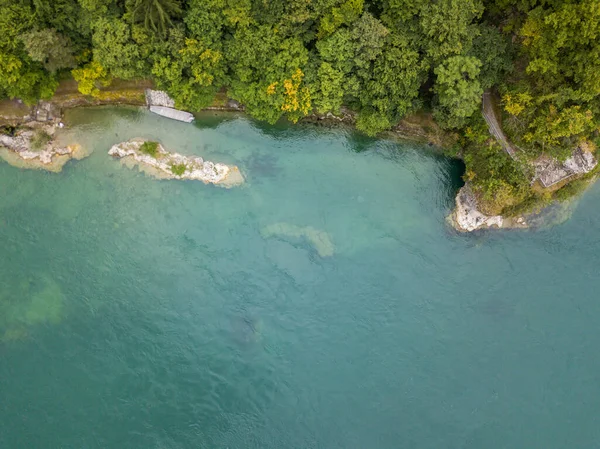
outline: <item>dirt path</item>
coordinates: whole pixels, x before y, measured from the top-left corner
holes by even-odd
[[[503,132],[500,124],[497,118],[490,92],[486,91],[483,95],[482,104],[482,114],[489,127],[490,132],[500,144],[505,151],[510,155],[512,159],[516,160],[517,156],[517,149],[511,144],[506,136]]]

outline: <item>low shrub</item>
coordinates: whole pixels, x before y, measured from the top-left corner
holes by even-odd
[[[182,163],[180,164],[172,164],[171,166],[171,170],[174,175],[178,176],[182,176],[185,172],[187,168],[188,167],[184,164]]]
[[[140,146],[139,151],[155,158],[158,156],[158,142],[146,141]]]

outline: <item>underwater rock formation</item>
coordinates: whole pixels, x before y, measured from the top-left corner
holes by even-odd
[[[264,228],[261,232],[264,238],[275,237],[280,237],[303,238],[310,243],[321,257],[331,257],[334,253],[335,247],[328,233],[314,228],[310,226],[302,227],[287,223],[275,223]]]
[[[64,311],[64,296],[60,285],[48,276],[42,274],[39,278],[31,279],[24,279],[15,285],[9,285],[0,295],[0,343],[15,340],[19,340],[27,337],[32,327],[43,324],[57,324],[63,319]]]

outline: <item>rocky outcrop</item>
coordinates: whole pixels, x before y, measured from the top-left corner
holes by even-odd
[[[159,106],[173,108],[175,107],[175,102],[166,92],[157,90],[147,89],[145,91],[146,102],[148,106]]]
[[[116,158],[120,158],[126,161],[132,161],[150,174],[158,178],[165,179],[194,180],[221,185],[228,187],[243,183],[243,177],[237,167],[206,161],[200,157],[185,156],[178,153],[171,153],[167,151],[159,144],[157,145],[155,155],[147,154],[141,151],[142,146],[147,140],[137,138],[115,145],[109,150],[108,154]]]
[[[521,229],[530,227],[528,221],[530,217],[505,217],[498,215],[491,216],[483,213],[479,209],[477,197],[473,191],[471,185],[468,183],[459,190],[455,202],[455,209],[448,219],[451,225],[457,230],[461,232],[470,232],[480,230],[494,228],[501,229]]]
[[[535,176],[534,180],[539,180],[542,185],[546,188],[556,185],[562,181],[591,172],[597,166],[597,161],[591,152],[585,151],[579,148],[573,151],[572,155],[563,162],[557,160],[546,155],[539,157],[533,164],[535,171]]]
[[[477,199],[468,183],[459,190],[456,199],[456,207],[450,218],[451,222],[456,229],[462,232],[467,232],[494,227],[498,228],[502,228],[504,223],[503,217],[499,216],[489,216],[482,213],[478,208]]]
[[[294,238],[292,239],[302,238],[311,244],[317,252],[320,257],[328,257],[333,256],[335,249],[334,245],[330,236],[327,232],[311,227],[313,226],[302,227],[287,223],[276,223],[266,227],[261,230],[261,234],[266,238],[274,237],[285,238]]]
[[[194,119],[193,114],[185,111],[175,109],[175,102],[166,92],[150,89],[146,89],[145,92],[146,103],[150,111],[161,116],[187,123],[191,123]]]
[[[57,121],[48,124],[33,122],[29,122],[24,125],[12,135],[0,134],[0,156],[11,164],[23,168],[44,169],[48,171],[58,172],[72,158],[80,159],[84,156],[79,145],[72,145],[64,146],[57,144],[54,138],[56,129],[63,124]]]

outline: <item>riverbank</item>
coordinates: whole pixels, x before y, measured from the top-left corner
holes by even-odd
[[[531,194],[511,204],[510,212],[490,213],[491,208],[483,201],[476,185],[469,184],[457,193],[455,208],[447,221],[456,229],[462,232],[494,228],[525,228],[529,226],[526,215],[552,203],[570,197],[564,192],[573,190],[572,195],[582,190],[581,185],[576,189],[570,189],[571,182],[578,181],[596,167],[596,160],[587,153],[580,151],[563,163],[542,158],[534,162],[535,176],[531,182]],[[95,97],[79,94],[75,82],[63,82],[52,99],[28,109],[18,102],[0,102],[0,123],[16,126],[37,120],[43,122],[49,118],[61,117],[65,110],[82,106],[123,105],[141,106],[151,104],[148,100],[149,81],[127,82],[120,81],[103,90]],[[397,140],[420,143],[447,150],[455,147],[459,141],[458,135],[442,130],[428,113],[421,112],[405,118],[381,137]],[[22,156],[3,148],[0,155],[12,165],[27,168],[43,168],[58,172],[74,154],[60,154],[61,150],[55,151],[56,163],[48,164],[45,155],[24,163]],[[347,108],[342,108],[339,114],[312,114],[304,118],[302,122],[328,126],[342,126],[355,127],[356,114]],[[218,93],[212,105],[202,111],[245,112],[244,106],[226,97],[225,93]],[[165,177],[165,170],[150,166],[132,156],[124,159],[126,165],[137,165],[143,170],[158,177]],[[172,107],[175,103],[165,94],[166,102]],[[558,189],[562,190],[559,195],[554,195]],[[237,179],[234,184],[241,182]]]

